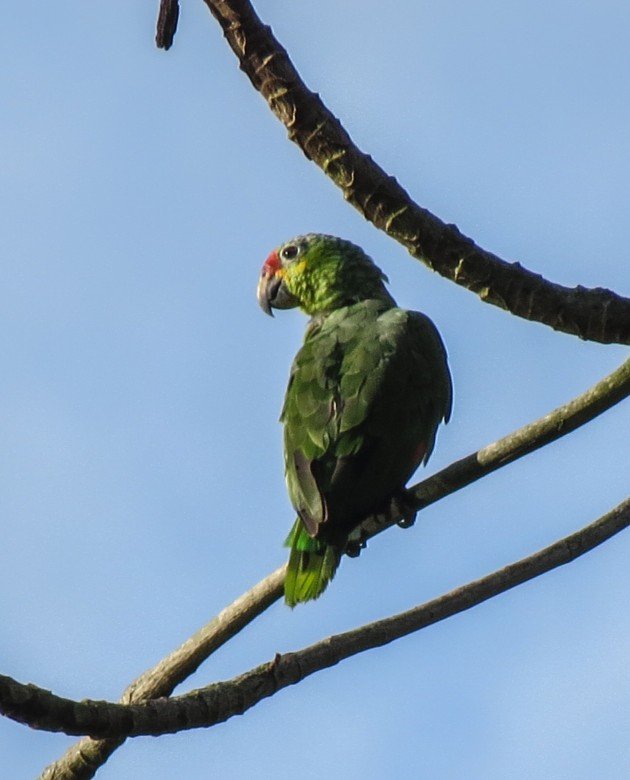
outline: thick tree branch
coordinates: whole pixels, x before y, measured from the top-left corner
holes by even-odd
[[[3,714],[37,728],[74,734],[90,734],[103,737],[158,735],[214,725],[244,712],[262,700],[316,672],[332,666],[343,660],[366,650],[381,646],[454,615],[557,567],[572,561],[630,525],[630,498],[610,512],[581,530],[509,566],[405,612],[326,639],[296,652],[276,656],[273,660],[231,680],[215,683],[182,696],[130,705],[91,701],[76,702],[56,696],[35,686],[21,684],[7,677],[0,677],[0,699]]]
[[[588,422],[630,394],[630,359],[623,365],[578,397],[538,420],[464,458],[412,487],[418,509],[425,507],[439,499]],[[122,701],[133,704],[146,698],[165,696],[211,653],[281,596],[284,571],[282,566],[227,608],[216,618],[155,667],[143,675],[127,689]],[[120,739],[96,739],[86,738],[75,745],[55,763],[49,766],[42,776],[47,780],[85,780],[91,777],[121,743]],[[374,535],[395,522],[395,518],[371,518],[364,526],[364,536]]]
[[[284,49],[258,17],[249,0],[203,0],[221,27],[243,70],[277,117],[287,128],[289,137],[342,191],[345,199],[378,228],[406,247],[409,253],[443,276],[474,292],[482,299],[526,319],[543,323],[555,329],[587,340],[630,344],[630,300],[603,288],[588,289],[581,286],[569,288],[553,283],[515,263],[508,263],[478,246],[453,225],[448,225],[415,203],[394,178],[388,175],[367,155],[357,148],[339,121],[326,107],[319,96],[306,87]]]

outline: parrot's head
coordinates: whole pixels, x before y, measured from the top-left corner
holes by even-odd
[[[272,309],[285,309],[299,307],[309,315],[320,314],[370,298],[392,300],[385,287],[386,277],[361,248],[344,239],[322,234],[307,234],[287,241],[270,253],[262,268],[257,293],[259,304],[266,313],[272,315]]]

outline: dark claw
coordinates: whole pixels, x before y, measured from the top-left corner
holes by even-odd
[[[403,516],[397,521],[396,525],[402,529],[406,529],[411,527],[415,524],[416,516],[415,512],[411,515],[407,516]]]
[[[353,539],[347,541],[345,552],[348,557],[355,558],[360,556],[361,550],[366,547],[366,543],[364,539]]]
[[[392,498],[391,506],[394,514],[398,514],[399,518],[396,523],[399,527],[404,529],[409,528],[414,525],[417,515],[417,511],[413,495],[408,490],[404,490]]]

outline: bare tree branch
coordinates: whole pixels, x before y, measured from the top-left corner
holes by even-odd
[[[630,525],[630,498],[610,512],[579,531],[513,564],[408,611],[323,640],[299,651],[276,656],[273,660],[231,680],[215,683],[182,696],[129,705],[89,700],[78,702],[62,698],[33,685],[24,685],[4,676],[0,677],[0,700],[3,713],[35,728],[104,737],[158,735],[214,725],[244,712],[262,700],[316,672],[366,650],[381,646],[461,612],[561,565],[571,562]]]
[[[159,12],[156,27],[156,35],[155,39],[157,47],[167,50],[172,46],[174,36],[176,32],[179,15],[179,0],[160,0]]]
[[[562,437],[588,422],[630,395],[630,359],[579,396],[537,420],[524,426],[491,444],[456,462],[410,488],[416,510],[420,510],[451,493],[522,457],[527,454]],[[394,524],[399,519],[394,516],[376,516],[367,519],[362,526],[363,537],[367,539]]]
[[[176,686],[197,670],[199,665],[217,649],[228,641],[278,599],[282,594],[286,565],[282,565],[223,610],[207,624],[188,639],[178,648],[128,686],[121,698],[122,703],[130,704],[170,695]],[[74,745],[57,761],[45,769],[41,776],[42,780],[85,780],[94,776],[99,767],[103,765],[114,751],[124,742],[124,738],[97,739],[85,738]]]
[[[342,191],[345,199],[367,219],[405,247],[412,255],[443,276],[476,293],[481,299],[526,319],[541,322],[555,329],[588,340],[606,343],[616,342],[630,344],[630,300],[604,288],[566,287],[553,283],[515,263],[509,263],[480,248],[453,225],[448,225],[415,203],[394,178],[388,175],[367,155],[357,148],[346,131],[317,95],[306,87],[284,49],[256,14],[249,0],[203,0],[221,27],[243,70],[277,117],[287,128],[289,137]]]
[[[575,399],[536,421],[460,460],[411,488],[417,502],[417,508],[423,508],[464,486],[588,422],[630,394],[630,359],[619,368]],[[135,703],[150,697],[166,696],[211,653],[262,612],[281,595],[285,567],[281,567],[237,600],[169,656],[129,686],[123,697],[125,703]],[[41,776],[47,780],[84,780],[91,777],[123,740],[86,738],[70,748],[58,761],[48,767]],[[380,532],[395,519],[381,517],[367,522],[364,526],[365,536]]]
[[[283,50],[246,1],[220,2],[204,0],[223,28],[246,73],[287,127],[291,138],[341,187],[346,198],[367,218],[409,249],[410,253],[446,277],[478,293],[482,299],[524,317],[594,341],[630,343],[630,301],[606,290],[569,289],[549,282],[515,264],[508,264],[478,247],[451,225],[447,225],[412,202],[407,193],[354,145],[341,126],[316,95],[306,89]],[[133,724],[159,724],[165,706],[173,729],[129,732],[135,735],[211,725],[244,710],[283,687],[363,650],[379,646],[476,604],[537,575],[525,572],[526,564],[541,555],[557,561],[537,574],[574,559],[629,524],[627,501],[599,521],[539,553],[415,609],[326,640],[301,651],[282,656],[231,681],[216,684],[187,695],[134,708]],[[131,704],[169,695],[205,659],[281,596],[285,566],[281,567],[231,605],[179,648],[127,688],[121,701]],[[627,363],[624,380],[614,386],[615,400],[598,407],[599,397],[581,420],[579,410],[561,407],[575,424],[561,431],[563,421],[543,419],[457,462],[412,488],[420,509],[593,418],[628,394]],[[9,678],[0,678],[0,699],[7,690],[20,707],[39,717],[49,701],[69,715],[81,733],[86,733],[85,723],[97,722],[96,734],[120,733],[101,723],[101,705],[115,708],[120,723],[129,722],[129,707],[104,703],[79,703],[61,699],[33,686],[22,686]],[[124,728],[119,736],[82,740],[43,774],[48,778],[90,777],[125,738]],[[158,35],[170,46],[177,19],[177,14],[160,20]],[[371,519],[363,526],[368,537],[396,521],[396,517]],[[178,0],[161,0],[161,13],[178,11]],[[493,578],[504,586],[483,595]],[[189,720],[184,726],[178,721],[183,713]],[[513,574],[518,579],[504,584]],[[552,552],[564,544],[565,551]]]

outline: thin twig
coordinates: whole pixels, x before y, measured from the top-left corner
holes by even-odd
[[[215,683],[182,696],[129,705],[90,700],[79,702],[61,698],[35,686],[23,685],[7,677],[0,677],[0,698],[3,714],[33,727],[52,731],[108,737],[158,735],[214,725],[244,712],[262,700],[318,671],[328,668],[356,654],[381,646],[459,613],[561,565],[571,562],[630,525],[630,498],[607,514],[575,533],[513,564],[405,612],[323,640],[299,651],[276,656],[273,660],[231,680]]]

